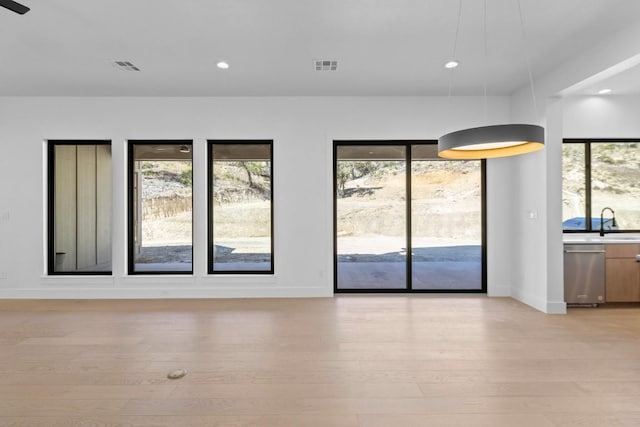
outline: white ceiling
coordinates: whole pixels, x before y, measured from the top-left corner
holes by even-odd
[[[32,10],[21,16],[0,8],[0,96],[200,96],[447,95],[450,86],[454,95],[481,95],[486,80],[488,95],[506,95],[528,83],[525,55],[529,57],[535,79],[578,53],[625,27],[640,23],[640,0],[521,0],[527,40],[523,43],[516,0],[487,0],[487,54],[483,47],[483,1],[463,0],[456,56],[463,65],[451,73],[442,66],[452,57],[459,3],[454,0],[62,0],[20,0]],[[338,60],[337,72],[316,72],[312,64],[315,59]],[[112,65],[115,60],[130,60],[141,72],[123,71]],[[222,71],[214,66],[219,59],[228,61],[232,68]],[[627,90],[639,89],[638,79],[630,78]]]
[[[638,66],[622,71],[610,77],[601,80],[596,83],[587,85],[587,86],[574,92],[577,95],[599,95],[598,91],[605,89],[611,89],[612,91],[610,95],[636,95],[640,94],[640,67]]]

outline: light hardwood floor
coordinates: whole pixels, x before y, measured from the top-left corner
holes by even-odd
[[[0,301],[0,426],[294,426],[351,427],[478,426],[482,427],[613,426],[640,426],[640,305],[570,310],[568,315],[545,315],[511,299],[476,296],[403,296],[348,295],[322,299],[305,299],[33,301]],[[168,372],[183,368],[189,372],[183,379],[167,380]]]

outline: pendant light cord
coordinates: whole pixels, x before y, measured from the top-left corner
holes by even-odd
[[[521,4],[520,0],[517,0],[519,15],[522,33],[522,40],[523,48],[522,50],[524,54],[527,69],[529,80],[532,98],[534,110],[534,116],[537,115],[537,105],[533,77],[531,69],[529,57],[526,53],[527,52],[526,45],[526,33]]]
[[[527,54],[527,38],[521,3],[521,1],[517,0],[518,11],[522,37],[522,50],[525,60],[529,81],[532,99],[533,103],[534,115],[536,115],[538,110],[536,95],[531,67],[530,60]],[[487,97],[488,64],[487,57],[487,0],[483,1],[483,33],[484,65],[483,94],[484,98],[483,105],[483,122],[487,123],[488,102]],[[451,60],[455,60],[456,56],[459,37],[459,33],[461,25],[462,5],[462,0],[458,0],[458,7],[457,22]],[[454,69],[450,69],[447,100],[450,107],[451,102],[453,87],[453,79]]]
[[[487,0],[484,0],[483,7],[483,42],[484,68],[483,72],[484,76],[483,89],[483,123],[487,124],[487,80],[488,76],[487,45]]]
[[[456,30],[454,40],[452,55],[451,60],[456,60],[457,45],[458,43],[459,33],[461,22],[462,0],[459,0],[458,5],[458,12]],[[452,94],[453,81],[453,77],[454,69],[451,69],[449,76],[448,99],[450,101]]]

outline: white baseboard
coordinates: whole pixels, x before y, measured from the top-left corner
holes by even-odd
[[[249,288],[245,287],[239,288],[138,288],[134,289],[112,288],[61,288],[57,287],[46,289],[41,288],[33,289],[0,289],[0,299],[165,299],[230,298],[276,298],[333,297],[333,290],[325,288],[288,288],[279,287]]]

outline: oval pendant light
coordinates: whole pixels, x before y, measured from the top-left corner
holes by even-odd
[[[504,124],[502,125],[491,125],[460,130],[446,134],[438,139],[438,155],[443,158],[454,159],[480,159],[513,156],[538,151],[544,147],[544,128],[538,125],[526,124]],[[483,25],[484,56],[486,62],[487,52],[487,0],[484,0]],[[533,81],[530,64],[525,54],[527,68],[531,90],[534,113],[537,109]],[[454,43],[453,58],[455,57],[459,28],[461,20],[462,0],[459,0],[458,17],[458,26]],[[524,21],[520,1],[517,0],[518,9],[522,34],[523,46],[525,38]],[[486,119],[487,91],[486,73],[485,71],[484,92],[484,111]],[[451,95],[452,78],[450,79],[449,96]]]
[[[477,159],[503,157],[528,153],[540,150],[544,147],[544,128],[538,125],[522,124],[505,124],[479,127],[461,130],[449,133],[439,138],[438,143],[438,153],[440,157],[452,159]]]

